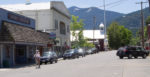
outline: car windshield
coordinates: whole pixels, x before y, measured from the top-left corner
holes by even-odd
[[[74,51],[72,48],[71,50],[67,50],[66,53],[73,53]]]
[[[45,52],[44,51],[43,56],[49,56],[53,53],[49,52]]]
[[[83,49],[78,49],[78,52],[83,52]]]
[[[117,50],[124,50],[125,48],[126,47],[121,47]]]
[[[95,50],[97,48],[91,48],[91,50]]]

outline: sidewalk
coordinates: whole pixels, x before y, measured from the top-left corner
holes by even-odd
[[[28,64],[23,64],[17,65],[13,67],[9,68],[0,68],[0,73],[2,71],[6,71],[14,69],[23,68],[31,67],[35,66],[35,63],[32,63]],[[63,58],[59,58],[58,61],[64,60],[63,59]]]
[[[0,72],[11,70],[10,68],[0,68]]]

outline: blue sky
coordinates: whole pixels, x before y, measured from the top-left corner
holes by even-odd
[[[127,14],[128,13],[138,10],[140,10],[140,5],[135,3],[138,2],[143,1],[147,2],[149,0],[105,0],[106,5],[107,4],[113,3],[115,4],[113,4],[106,6],[106,10],[109,10],[118,12]],[[42,2],[57,1],[64,1],[64,2],[67,7],[76,6],[82,8],[91,7],[95,6],[93,7],[98,7],[102,9],[103,9],[102,4],[103,6],[103,0],[31,0],[29,1],[33,3]],[[25,0],[1,0],[0,3],[0,5],[11,4],[25,3],[27,1]],[[148,3],[147,3],[143,5],[144,8],[149,6]],[[114,3],[115,1],[116,3]]]

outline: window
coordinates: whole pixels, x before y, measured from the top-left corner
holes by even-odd
[[[58,29],[58,20],[55,20],[55,29]]]
[[[62,22],[60,22],[60,34],[64,34],[65,36],[66,32],[66,28],[64,23]]]
[[[69,24],[67,27],[67,31],[69,34],[70,31]]]
[[[104,30],[104,28],[102,27],[100,27],[100,30]]]

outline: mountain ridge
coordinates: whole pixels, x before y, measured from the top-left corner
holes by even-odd
[[[90,30],[93,29],[93,24],[94,26],[93,19],[94,15],[96,18],[96,20],[95,29],[99,29],[99,24],[103,22],[104,20],[104,10],[101,9],[96,7],[81,8],[80,8],[76,6],[71,6],[73,7],[68,8],[70,13],[71,13],[71,15],[79,16],[79,19],[83,19],[85,24],[84,29]],[[110,24],[112,21],[121,16],[124,16],[126,14],[111,11],[107,11],[106,9],[106,14],[107,24]]]

